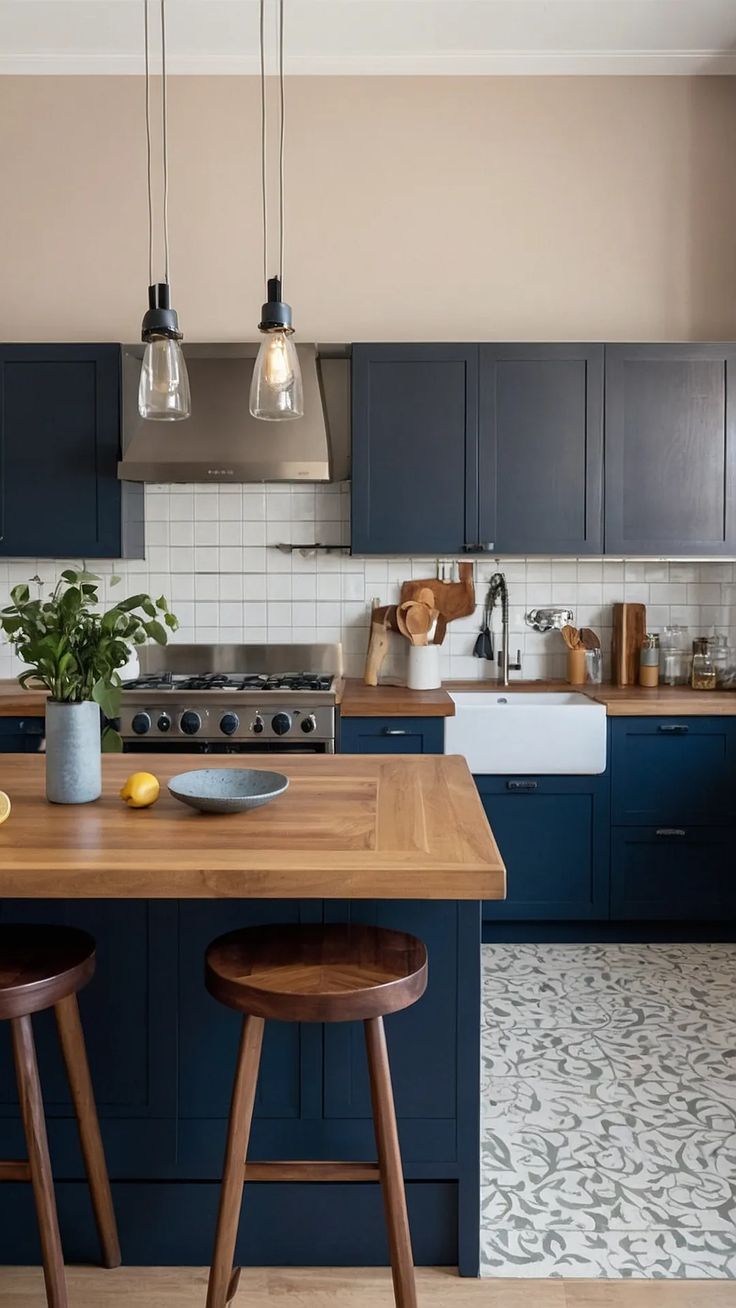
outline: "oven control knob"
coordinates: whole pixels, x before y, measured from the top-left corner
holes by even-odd
[[[305,733],[312,733],[316,728],[316,720],[314,715],[310,714],[302,719],[301,724],[301,730]]]
[[[195,735],[199,731],[202,724],[200,714],[191,710],[187,710],[182,715],[180,721],[180,727],[182,732],[187,735]]]
[[[165,733],[169,731],[171,727],[171,720],[169,716],[163,713],[158,719],[157,726],[159,731]]]
[[[151,729],[151,716],[146,712],[138,712],[133,716],[131,724],[133,732],[139,735],[144,735]]]
[[[238,729],[240,724],[237,714],[229,712],[224,714],[220,721],[220,728],[223,733],[228,736],[233,736]]]
[[[255,719],[251,724],[251,731],[255,734],[262,734],[264,730],[264,722],[260,715],[256,715]]]
[[[275,715],[272,720],[271,725],[276,735],[280,736],[285,734],[291,729],[292,721],[290,716],[287,713],[281,712]]]

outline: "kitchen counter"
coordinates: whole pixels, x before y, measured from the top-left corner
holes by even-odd
[[[0,917],[75,924],[96,938],[98,971],[80,999],[124,1257],[136,1265],[206,1265],[210,1259],[239,1016],[213,1001],[204,987],[203,958],[209,940],[235,927],[298,922],[368,922],[412,932],[426,942],[430,959],[427,992],[417,1004],[386,1021],[414,1246],[418,1265],[457,1264],[465,1276],[479,1272],[481,941],[481,899],[504,896],[505,869],[464,759],[439,756],[249,755],[247,761],[289,774],[287,794],[250,814],[198,815],[165,792],[152,809],[130,810],[117,796],[123,778],[140,766],[165,779],[187,768],[243,766],[242,757],[188,755],[104,756],[102,799],[86,806],[54,806],[44,799],[44,759],[38,755],[0,754],[0,784],[11,796],[12,812],[0,829]],[[251,1145],[253,1158],[362,1159],[376,1156],[363,1044],[348,1024],[272,1024],[267,1031]],[[377,1187],[368,1183],[322,1187],[316,1204],[311,1187],[287,1182],[250,1186],[235,1258],[243,1265],[385,1265],[388,1260]],[[97,1255],[90,1205],[79,1202],[82,1161],[65,1094],[54,1087],[46,1107],[61,1226],[70,1258],[87,1262]],[[30,1193],[0,1185],[0,1263],[37,1262],[37,1237]],[[10,1105],[0,1120],[0,1158],[18,1155],[18,1115]],[[38,1022],[41,1062],[53,1071],[53,1031]]]
[[[610,685],[571,687],[566,681],[513,681],[507,690],[513,692],[578,691],[605,705],[608,716],[705,716],[736,715],[736,691],[701,692],[686,686],[677,687],[663,686],[650,690],[639,686],[619,687]],[[440,689],[429,691],[415,691],[393,686],[368,687],[356,679],[346,679],[340,712],[346,717],[399,716],[445,717],[454,716],[454,707],[449,692],[503,692],[504,688],[494,681],[445,681]]]
[[[0,896],[83,898],[352,898],[470,900],[504,898],[505,870],[466,762],[458,757],[311,755],[248,758],[289,776],[290,790],[272,803],[242,815],[202,815],[169,796],[165,782],[175,774],[204,765],[201,755],[103,756],[103,796],[97,803],[72,806],[49,805],[44,798],[44,756],[2,755],[2,784],[12,798],[12,815],[0,830]],[[162,782],[162,797],[148,810],[130,810],[117,796],[124,779],[139,766],[153,772]],[[243,767],[244,759],[225,755],[216,759],[216,767]]]
[[[608,716],[736,715],[736,691],[697,692],[686,686],[646,689],[639,686],[617,687],[612,685],[571,687],[564,681],[513,681],[508,690],[533,692],[577,689],[606,705]],[[425,691],[412,691],[404,687],[388,685],[369,687],[357,678],[347,678],[338,688],[338,702],[343,717],[454,717],[454,706],[448,692],[503,690],[496,681],[445,681],[440,689]],[[15,680],[0,680],[0,717],[44,716],[47,695],[43,690],[23,690]]]

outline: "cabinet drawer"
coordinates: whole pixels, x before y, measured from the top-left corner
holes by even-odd
[[[487,902],[484,907],[484,920],[577,920],[606,918],[608,911],[609,808],[607,777],[475,777],[480,796],[507,869],[507,899],[503,902]]]
[[[736,791],[736,718],[686,718],[616,719],[611,725],[612,791],[612,820],[615,825],[652,824],[678,826],[704,824],[728,825],[736,821],[736,806],[732,800]]]
[[[444,752],[444,718],[424,718],[370,717],[366,718],[342,718],[340,726],[340,751],[346,753],[387,754],[440,754]]]
[[[728,828],[662,825],[655,827],[634,827],[614,829],[612,837],[611,895],[611,915],[612,919],[669,920],[707,920],[736,916],[736,863],[733,857],[734,831]]]

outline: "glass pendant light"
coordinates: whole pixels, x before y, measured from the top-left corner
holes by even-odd
[[[284,62],[283,32],[284,28],[284,0],[278,0],[278,47],[280,116],[279,137],[279,274],[268,277],[267,149],[266,81],[265,68],[265,0],[260,0],[260,26],[262,210],[264,258],[264,279],[267,289],[267,299],[262,308],[259,330],[264,335],[253,370],[249,408],[253,417],[268,421],[281,421],[303,417],[304,412],[302,379],[298,355],[292,340],[293,331],[291,306],[282,300],[282,285],[284,262],[284,151],[285,129]]]
[[[169,276],[167,100],[165,0],[160,0],[161,45],[162,49],[162,129],[164,281],[153,284],[153,220],[149,34],[149,0],[143,0],[144,7],[147,158],[149,259],[149,307],[142,322],[142,337],[145,347],[139,385],[138,406],[141,417],[157,421],[175,421],[189,418],[191,411],[190,389],[186,364],[180,343],[182,339],[176,311],[171,307]]]

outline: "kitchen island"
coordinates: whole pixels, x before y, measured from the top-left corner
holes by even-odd
[[[290,776],[290,788],[280,800],[246,815],[202,816],[174,801],[165,790],[155,808],[129,811],[117,794],[134,763],[129,757],[105,757],[103,797],[94,804],[70,808],[47,805],[43,795],[43,757],[7,754],[1,761],[0,786],[12,795],[12,815],[0,830],[0,915],[3,920],[61,921],[88,929],[98,940],[98,974],[80,998],[126,1263],[199,1265],[210,1260],[229,1095],[239,1028],[238,1017],[209,999],[203,985],[203,953],[210,938],[235,926],[270,922],[364,921],[414,932],[427,942],[431,963],[425,999],[387,1022],[416,1262],[458,1264],[470,1276],[478,1270],[479,1184],[480,901],[504,896],[504,868],[466,764],[451,757],[270,756],[259,761]],[[351,1026],[272,1026],[267,1030],[251,1157],[336,1159],[375,1157],[361,1031]],[[379,1265],[388,1261],[378,1187],[362,1183],[320,1187],[265,1183],[248,1187],[237,1257],[244,1264]],[[52,1027],[43,1014],[36,1024],[63,1238],[69,1262],[94,1257],[94,1228]],[[19,1184],[0,1187],[0,1261],[38,1261],[30,1189]],[[6,1031],[0,1049],[0,1157],[23,1156]],[[202,763],[201,756],[147,756],[144,765],[162,780]],[[217,766],[238,766],[243,760],[223,756]]]

